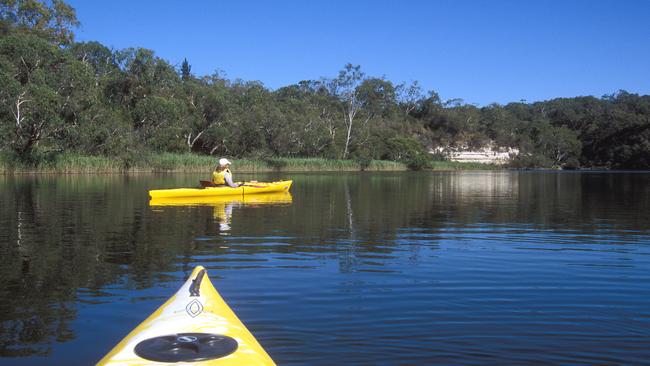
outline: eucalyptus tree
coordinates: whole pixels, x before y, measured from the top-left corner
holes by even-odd
[[[231,107],[229,103],[232,98],[224,80],[215,75],[201,79],[186,79],[183,83],[188,114],[185,133],[186,143],[189,151],[203,152],[210,154],[217,152],[228,153],[228,144],[231,134],[228,124]]]
[[[365,79],[365,73],[362,72],[360,65],[353,65],[349,62],[339,73],[338,77],[329,82],[329,87],[332,94],[339,98],[342,108],[346,130],[344,149],[341,157],[345,160],[348,156],[353,128],[355,120],[359,113],[365,105],[366,101],[363,96],[359,94],[359,88]]]
[[[0,0],[0,21],[6,30],[13,30],[24,33],[32,33],[49,40],[56,45],[68,45],[73,42],[74,36],[72,29],[76,27],[80,24],[76,17],[76,12],[71,6],[61,0],[40,1],[34,0]]]
[[[353,148],[367,158],[375,158],[375,147],[371,145],[377,145],[377,140],[372,144],[370,142],[370,138],[377,130],[392,131],[397,134],[401,134],[402,132],[399,124],[394,123],[396,119],[402,117],[394,114],[397,108],[395,89],[391,82],[382,78],[377,78],[371,77],[366,79],[357,87],[357,94],[360,100],[364,101],[356,131]]]
[[[509,113],[507,109],[500,105],[495,103],[481,109],[481,122],[480,126],[482,131],[496,146],[503,147],[517,147],[520,135],[518,129],[524,122],[520,120],[514,114]]]
[[[321,81],[302,81],[298,84],[292,85],[278,89],[273,94],[275,98],[274,102],[278,107],[284,121],[283,128],[286,132],[283,143],[289,145],[285,152],[290,156],[306,156],[333,157],[337,156],[336,137],[336,132],[341,123],[337,115],[339,106],[338,100],[330,95]]]
[[[97,87],[106,78],[119,72],[118,66],[115,53],[110,49],[98,42],[90,42],[74,43],[69,48],[69,52],[78,60],[92,68],[95,76],[95,83]]]
[[[70,131],[79,127],[79,113],[89,106],[88,96],[93,94],[92,71],[61,49],[34,35],[26,34],[13,34],[0,39],[0,61],[2,78],[4,82],[1,100],[5,117],[2,121],[3,140],[8,141],[8,146],[22,159],[35,161],[35,148],[40,147],[43,152],[62,151],[69,140]],[[13,118],[7,119],[7,114]]]
[[[415,80],[408,84],[404,83],[399,84],[395,88],[395,92],[397,100],[400,106],[403,110],[405,116],[409,116],[415,109],[419,107],[422,102],[426,99],[422,88],[417,80]]]
[[[346,127],[343,121],[344,112],[340,107],[340,102],[336,95],[332,93],[329,87],[330,80],[308,80],[300,82],[297,86],[300,95],[304,100],[311,112],[306,115],[310,116],[304,129],[313,151],[309,156],[319,156],[331,158],[336,158],[341,156],[343,147],[342,135],[338,132]],[[309,132],[311,131],[320,131],[320,133]]]

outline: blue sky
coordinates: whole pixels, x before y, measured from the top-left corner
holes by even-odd
[[[525,100],[529,102],[561,97],[610,94],[622,89],[635,93],[650,94],[650,1],[549,0],[545,1],[383,1],[307,1],[223,1],[113,0],[109,1],[69,0],[82,24],[76,33],[78,41],[96,40],[112,48],[141,47],[153,49],[157,55],[178,66],[186,56],[196,75],[206,75],[222,69],[230,79],[258,80],[273,89],[308,79],[334,77],[346,63],[360,64],[367,75],[383,77],[397,83],[418,80],[424,89],[437,91],[443,99],[462,98],[466,102],[480,105]]]

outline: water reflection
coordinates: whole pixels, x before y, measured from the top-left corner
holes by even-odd
[[[326,174],[294,175],[293,195],[258,195],[202,201],[148,202],[147,189],[187,186],[196,182],[198,175],[0,177],[0,357],[0,364],[92,364],[174,291],[196,263],[208,267],[228,301],[279,364],[369,364],[486,363],[519,363],[506,355],[518,355],[520,363],[536,361],[575,363],[606,359],[616,363],[630,363],[647,355],[650,248],[650,175],[540,172],[454,172],[446,173]],[[277,180],[283,177],[255,175],[241,179]],[[620,352],[623,343],[631,346],[625,355]],[[591,347],[596,340],[610,347]]]
[[[212,216],[219,225],[221,235],[228,235],[231,227],[233,208],[240,208],[246,206],[252,208],[268,205],[269,206],[288,205],[292,203],[292,197],[290,192],[278,192],[274,193],[256,194],[247,195],[203,197],[152,198],[148,204],[154,209],[157,207],[175,206],[212,207],[213,212]]]

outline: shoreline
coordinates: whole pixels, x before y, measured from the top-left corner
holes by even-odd
[[[0,175],[57,174],[121,174],[166,173],[201,173],[214,170],[215,157],[187,153],[183,154],[161,153],[148,155],[135,162],[126,162],[122,160],[99,156],[90,156],[66,154],[54,161],[42,163],[37,167],[18,164],[13,166],[4,160],[0,160]],[[394,161],[374,160],[367,162],[362,162],[355,160],[345,160],[314,158],[271,158],[267,159],[234,159],[233,169],[240,173],[277,172],[315,172],[408,171],[407,165]],[[504,166],[476,163],[463,163],[447,161],[432,161],[431,166],[422,171],[494,170],[507,170]]]

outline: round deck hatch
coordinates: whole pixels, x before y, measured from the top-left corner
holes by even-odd
[[[166,335],[147,339],[138,343],[134,350],[137,355],[142,358],[153,361],[162,362],[186,362],[210,360],[220,358],[229,355],[237,350],[238,344],[236,340],[228,336],[205,333],[178,333],[178,334]]]

